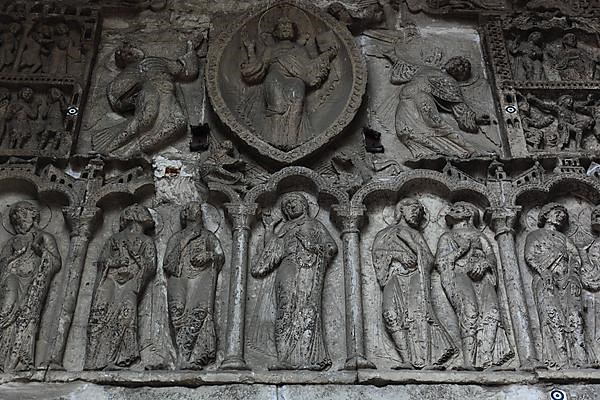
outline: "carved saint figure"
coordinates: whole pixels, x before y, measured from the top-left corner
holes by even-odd
[[[538,31],[532,31],[529,35],[526,41],[519,42],[515,41],[509,44],[509,51],[513,57],[513,70],[515,80],[537,81],[544,80],[545,76],[543,68],[543,62],[544,51],[542,45],[542,34]]]
[[[40,142],[40,149],[58,150],[60,146],[66,130],[65,127],[65,122],[68,106],[66,96],[60,89],[53,87],[50,91],[44,112],[45,128],[41,135]]]
[[[261,131],[265,141],[282,150],[291,150],[311,138],[314,134],[306,109],[306,100],[309,90],[319,88],[328,78],[332,60],[337,56],[337,48],[334,44],[324,48],[320,54],[313,58],[306,47],[299,42],[297,25],[284,15],[277,22],[272,33],[274,42],[265,48],[262,54],[258,55],[256,51],[256,44],[248,39],[244,39],[243,44],[246,49],[247,59],[241,66],[242,80],[251,85],[262,83],[262,93],[265,109],[265,124]]]
[[[182,369],[199,369],[215,359],[217,342],[214,321],[214,310],[215,294],[218,275],[225,261],[220,242],[214,234],[203,227],[201,203],[192,201],[183,208],[180,215],[182,230],[174,234],[168,242],[164,263],[164,267],[168,280],[167,293],[171,325],[174,333],[177,352],[177,368]]]
[[[465,369],[478,369],[502,365],[512,358],[514,354],[505,331],[499,304],[497,290],[498,281],[496,266],[496,258],[491,243],[477,228],[480,220],[479,210],[472,204],[465,202],[456,202],[450,206],[446,215],[446,222],[451,229],[440,237],[437,247],[436,264],[440,273],[442,286],[457,316],[462,341],[463,365]]]
[[[15,60],[19,44],[18,36],[22,26],[18,23],[14,22],[3,28],[0,34],[0,71],[6,71],[11,68]]]
[[[532,284],[533,296],[536,304],[541,327],[542,351],[541,358],[549,367],[558,368],[570,366],[584,366],[587,361],[584,336],[581,297],[582,288],[580,275],[581,261],[577,247],[572,240],[562,233],[568,227],[568,213],[564,206],[556,203],[549,203],[541,209],[538,220],[539,229],[531,232],[527,235],[524,253],[525,261],[533,275]]]
[[[372,255],[378,281],[383,290],[383,319],[385,327],[391,337],[402,360],[401,368],[441,367],[455,352],[455,348],[448,333],[440,324],[432,307],[430,292],[430,279],[434,258],[420,230],[424,215],[423,205],[416,199],[405,199],[397,204],[395,212],[395,224],[380,231],[375,238],[372,247]]]
[[[558,123],[557,128],[557,144],[552,141],[548,141],[547,145],[551,148],[562,149],[570,148],[571,149],[581,149],[584,133],[591,132],[596,120],[591,116],[592,112],[588,107],[578,107],[572,95],[561,95],[556,102],[540,100],[532,94],[527,94],[527,98],[528,102],[540,109],[549,113],[555,116]]]
[[[600,299],[600,235],[600,206],[596,206],[592,211],[590,220],[592,231],[596,236],[592,242],[580,251],[582,258],[582,265],[581,278],[583,287],[591,293],[592,298],[588,300],[584,306],[585,313],[584,315],[585,321],[584,326],[589,364],[596,366],[600,365],[600,306],[598,303]]]
[[[198,77],[199,69],[198,55],[196,53],[196,44],[192,41],[188,41],[186,54],[176,60],[146,55],[143,50],[127,43],[120,46],[115,52],[115,64],[122,70],[107,87],[107,94],[110,105],[117,112],[126,115],[133,112],[133,116],[122,124],[97,133],[93,139],[93,145],[96,151],[106,152],[121,156],[125,156],[151,152],[162,145],[187,131],[187,118],[176,92],[176,82],[192,81]]]
[[[309,215],[309,205],[305,196],[297,191],[283,195],[281,202],[281,209],[284,220],[275,231],[275,226],[282,221],[271,221],[266,223],[265,246],[256,264],[252,267],[251,274],[256,278],[262,278],[274,272],[276,273],[274,285],[276,310],[275,325],[275,340],[278,362],[272,369],[289,369],[322,370],[330,366],[331,362],[323,336],[322,307],[322,297],[325,273],[332,259],[337,253],[336,243],[324,225]]]
[[[39,228],[40,210],[28,201],[20,201],[12,206],[9,212],[10,221],[16,233],[2,248],[0,255],[0,371],[27,370],[35,368],[35,350],[40,321],[46,298],[52,279],[61,267],[61,257],[54,236]]]
[[[477,133],[480,125],[489,124],[489,115],[477,116],[465,100],[459,83],[469,80],[471,73],[471,63],[464,57],[454,57],[447,61],[444,68],[440,69],[430,65],[415,65],[402,60],[395,54],[385,54],[393,64],[390,81],[394,84],[401,85],[400,100],[396,110],[396,134],[415,157],[442,155],[465,158],[471,156],[476,150],[464,140],[462,132]],[[458,125],[458,130],[445,121],[441,113],[442,108],[450,111]]]
[[[35,100],[33,90],[29,87],[23,87],[18,94],[18,98],[9,105],[7,114],[8,126],[9,147],[22,149],[27,145],[32,138],[34,131],[32,122],[37,120],[39,113],[40,103]]]
[[[107,240],[100,254],[97,264],[98,268],[88,326],[88,332],[85,369],[97,370],[102,369],[115,369],[128,367],[140,360],[140,351],[138,326],[139,312],[138,307],[148,284],[155,274],[157,265],[155,244],[152,238],[144,233],[154,227],[154,221],[148,209],[138,204],[134,204],[124,209],[120,217],[119,231]]]

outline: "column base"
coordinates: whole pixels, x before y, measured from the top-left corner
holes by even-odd
[[[355,355],[347,360],[345,364],[343,370],[369,369],[376,369],[375,364],[370,361],[365,357],[361,355]]]
[[[235,357],[233,358],[228,358],[224,360],[223,361],[219,367],[220,370],[250,370],[245,361],[243,358]]]

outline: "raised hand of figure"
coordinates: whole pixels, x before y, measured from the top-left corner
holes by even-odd
[[[264,225],[266,231],[270,232],[274,232],[275,226],[279,224],[282,220],[283,219],[274,217],[270,210],[264,210],[262,214],[262,219],[263,227]]]

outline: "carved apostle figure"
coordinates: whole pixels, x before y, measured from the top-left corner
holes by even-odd
[[[554,61],[553,67],[558,73],[560,80],[567,81],[580,81],[593,79],[594,71],[596,66],[600,61],[600,50],[588,47],[584,48],[580,46],[577,37],[574,33],[570,32],[564,35],[562,39],[560,48],[552,54]]]
[[[568,213],[564,206],[556,203],[549,203],[541,209],[538,220],[539,229],[529,233],[526,238],[524,254],[525,260],[533,275],[532,288],[540,322],[542,345],[542,361],[550,367],[559,368],[570,366],[584,366],[587,361],[584,336],[581,296],[582,285],[580,276],[581,260],[577,247],[572,240],[562,233],[568,227]]]
[[[288,151],[300,145],[314,135],[306,108],[306,100],[309,90],[319,88],[328,78],[332,60],[337,56],[337,45],[329,42],[319,55],[313,58],[304,44],[299,43],[298,26],[286,16],[281,16],[276,22],[272,34],[274,42],[266,47],[260,56],[256,51],[256,44],[247,38],[242,41],[246,49],[247,59],[241,66],[242,77],[245,82],[252,85],[262,83],[265,112],[265,125],[261,131],[265,141],[282,150]]]
[[[498,282],[496,266],[496,258],[491,243],[477,228],[480,218],[479,210],[472,204],[465,202],[456,202],[449,207],[446,216],[446,222],[451,229],[440,237],[437,248],[436,264],[440,274],[442,286],[457,316],[462,343],[463,361],[463,369],[479,369],[502,365],[512,358],[514,353],[508,340],[504,327],[498,299],[497,288]]]
[[[331,362],[324,340],[322,314],[322,297],[325,275],[330,262],[337,252],[336,243],[325,226],[309,215],[309,205],[305,196],[297,191],[283,195],[281,202],[281,210],[285,221],[266,221],[265,246],[256,264],[252,267],[251,274],[256,278],[262,278],[274,272],[276,273],[274,285],[276,311],[275,328],[275,340],[278,362],[272,369],[289,369],[322,370],[330,366]],[[275,230],[276,225],[281,222],[279,229]]]
[[[464,140],[462,131],[475,134],[480,131],[479,125],[489,124],[489,115],[478,116],[466,102],[461,89],[460,83],[468,80],[471,76],[471,62],[462,56],[454,57],[447,61],[443,69],[428,65],[417,65],[407,62],[396,55],[387,53],[387,56],[393,64],[390,80],[392,84],[402,85],[399,96],[400,100],[396,110],[396,134],[402,142],[410,151],[414,157],[441,155],[465,158],[476,153],[476,149]],[[447,110],[451,113],[459,128],[458,130],[444,120],[441,110]]]
[[[66,133],[65,122],[67,114],[68,105],[66,95],[59,89],[53,86],[50,91],[46,101],[46,106],[44,110],[45,127],[40,136],[40,149],[57,150],[59,149]]]
[[[176,83],[182,81],[190,81],[198,77],[199,69],[198,55],[196,53],[197,43],[190,40],[187,44],[187,52],[176,61],[161,57],[147,56],[142,49],[126,43],[120,46],[115,52],[115,64],[122,70],[107,87],[107,94],[110,105],[116,112],[127,115],[133,112],[133,116],[122,124],[97,133],[92,140],[95,151],[106,152],[121,156],[128,156],[150,152],[187,131],[187,118],[176,90]]]
[[[147,286],[155,274],[157,265],[155,244],[152,238],[144,233],[154,227],[154,221],[148,209],[138,204],[134,204],[124,209],[120,217],[119,231],[106,241],[96,264],[98,268],[88,326],[88,332],[85,369],[97,370],[102,369],[115,369],[129,367],[140,359],[138,320],[140,311],[138,307]]]
[[[54,276],[61,267],[61,257],[54,236],[39,228],[40,212],[36,206],[24,200],[13,205],[9,212],[10,221],[16,233],[2,248],[0,255],[0,371],[27,370],[35,367],[35,349],[39,326],[49,287]]]
[[[168,288],[167,292],[171,326],[174,334],[177,351],[177,368],[182,369],[199,369],[215,359],[217,342],[214,321],[214,312],[215,294],[218,275],[225,261],[220,242],[214,234],[203,227],[201,202],[190,202],[182,210],[180,215],[182,230],[174,234],[168,242],[164,263],[164,267],[168,280]]]
[[[382,307],[384,324],[402,360],[402,368],[422,368],[428,366],[439,367],[455,353],[455,348],[447,332],[440,324],[433,310],[430,295],[430,279],[434,258],[420,230],[424,215],[423,205],[416,199],[405,199],[397,204],[395,214],[395,224],[379,232],[373,241],[372,252],[373,262],[377,275],[377,279],[383,290],[383,303]]]
[[[596,366],[600,364],[600,307],[598,303],[600,296],[600,206],[596,206],[593,210],[591,216],[591,226],[592,232],[596,235],[594,240],[580,251],[582,258],[582,269],[581,274],[582,286],[591,293],[592,299],[587,301],[584,317],[585,321],[584,325],[585,331],[587,351],[589,364]]]

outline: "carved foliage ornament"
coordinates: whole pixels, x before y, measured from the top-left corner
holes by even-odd
[[[214,108],[221,119],[239,138],[265,156],[281,163],[293,163],[313,153],[333,139],[350,123],[361,103],[366,83],[365,66],[358,49],[346,28],[332,18],[314,7],[287,2],[280,2],[245,17],[225,31],[210,46],[208,57],[207,88]]]

